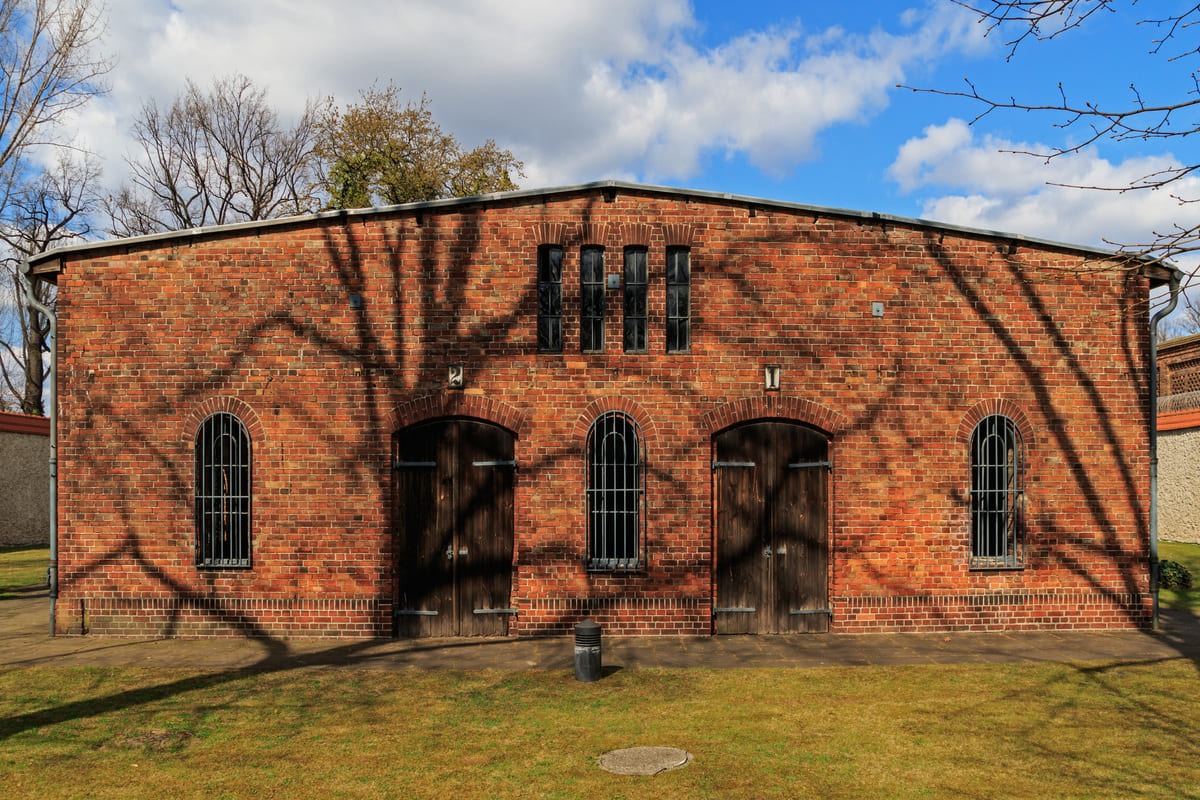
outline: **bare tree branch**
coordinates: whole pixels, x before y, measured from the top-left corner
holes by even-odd
[[[114,64],[111,58],[101,53],[98,46],[106,30],[105,9],[99,0],[0,0],[0,241],[4,291],[9,296],[0,305],[0,345],[8,358],[0,358],[4,392],[19,401],[20,411],[42,414],[42,385],[47,373],[42,356],[48,349],[46,321],[30,321],[15,266],[21,259],[64,240],[87,234],[91,230],[85,220],[95,199],[91,193],[98,173],[94,164],[69,144],[62,126],[68,115],[107,89],[102,80]],[[53,287],[41,283],[36,289],[42,301],[53,302]],[[55,149],[59,151],[57,166],[44,167]]]
[[[1046,151],[1022,150],[1007,151],[1049,160],[1080,152],[1102,142],[1124,143],[1175,140],[1185,141],[1200,132],[1200,72],[1183,64],[1183,60],[1200,54],[1200,49],[1188,43],[1180,53],[1169,53],[1186,29],[1200,22],[1200,4],[1193,4],[1164,17],[1144,17],[1133,22],[1133,27],[1154,28],[1147,50],[1184,70],[1189,88],[1179,96],[1163,100],[1148,100],[1136,85],[1129,84],[1129,102],[1115,105],[1073,100],[1060,82],[1056,88],[1057,99],[1040,102],[1010,97],[1003,99],[981,90],[968,79],[965,91],[901,87],[953,97],[965,98],[983,107],[972,121],[972,125],[994,112],[1018,110],[1058,116],[1051,126],[1073,134],[1072,143],[1049,147]],[[1055,38],[1078,30],[1102,11],[1114,14],[1142,7],[1137,0],[951,0],[958,5],[977,13],[990,34],[1013,30],[1012,37],[1006,43],[1009,59],[1013,58],[1021,45]],[[1155,231],[1153,241],[1141,243],[1107,243],[1128,254],[1169,259],[1200,251],[1200,225],[1184,221],[1165,231]],[[1049,185],[1110,192],[1151,191],[1183,186],[1182,182],[1200,172],[1200,163],[1177,163],[1147,174],[1125,184],[1116,186],[1055,183]],[[1200,200],[1177,188],[1171,195],[1184,208]]]
[[[131,182],[106,202],[111,233],[124,236],[283,216],[319,207],[313,147],[317,108],[311,100],[293,128],[283,128],[263,89],[256,87],[249,78],[237,74],[216,79],[207,94],[189,80],[185,91],[165,110],[152,100],[145,103],[132,131],[143,150],[141,157],[130,162]]]
[[[12,357],[7,361],[0,360],[0,370],[8,389],[19,401],[20,411],[32,414],[43,414],[43,386],[48,375],[49,363],[42,355],[50,351],[48,320],[32,316],[24,304],[24,293],[16,269],[23,259],[67,242],[88,237],[92,232],[90,218],[99,204],[97,189],[99,170],[92,158],[73,159],[69,153],[62,153],[55,169],[46,171],[10,194],[8,211],[0,228],[0,242],[4,247],[3,265],[12,294],[13,319],[6,325],[0,324],[0,331],[12,331],[7,337],[0,335],[0,342]],[[55,289],[50,283],[38,282],[33,289],[38,301],[52,308],[55,304]]]

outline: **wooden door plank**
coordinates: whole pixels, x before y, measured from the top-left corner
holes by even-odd
[[[461,635],[507,635],[509,617],[504,611],[510,608],[513,549],[514,442],[511,433],[497,426],[468,420],[459,420],[459,464],[458,473],[459,497],[457,511],[459,534],[457,586],[460,606],[459,619]]]
[[[714,606],[714,634],[759,633],[763,599],[764,549],[762,518],[763,505],[761,460],[765,443],[761,438],[761,432],[751,427],[740,427],[721,432],[715,440],[715,489],[717,508],[715,601]]]
[[[401,465],[394,469],[397,576],[395,607],[397,611],[397,634],[401,636],[440,636],[453,624],[452,574],[445,550],[453,544],[451,531],[444,514],[440,513],[441,499],[446,490],[444,477],[446,456],[441,447],[443,432],[438,424],[419,426],[397,436],[392,459]]]
[[[827,570],[828,564],[826,523],[827,505],[826,501],[828,441],[817,432],[800,425],[780,425],[775,431],[777,500],[773,507],[774,589],[774,617],[778,631],[821,632],[828,630],[829,615],[820,612],[828,608]]]

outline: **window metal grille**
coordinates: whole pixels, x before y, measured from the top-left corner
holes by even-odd
[[[209,417],[200,426],[195,445],[195,518],[197,541],[197,564],[208,567],[247,567],[251,565],[251,444],[245,428],[236,416],[222,412]]]
[[[641,449],[640,433],[635,422],[626,413],[610,412],[599,417],[594,423],[589,434],[587,449],[588,476],[587,493],[588,521],[588,568],[594,570],[635,570],[642,563],[642,526],[644,522],[643,455]]]
[[[1019,431],[1012,420],[1002,414],[985,417],[976,427],[971,438],[971,566],[981,568],[1019,568],[1024,564],[1024,530],[1023,447]]]
[[[624,253],[624,348],[625,352],[641,352],[646,350],[648,273],[647,260],[647,249],[643,247],[627,247]]]
[[[582,351],[603,351],[604,345],[605,284],[603,256],[603,247],[584,247],[581,251],[581,347]]]
[[[688,350],[690,345],[690,251],[683,247],[669,247],[666,252],[667,260],[666,278],[667,306],[666,328],[667,352],[680,352]]]
[[[562,331],[562,271],[563,251],[560,246],[544,245],[538,249],[538,309],[537,324],[538,346],[539,352],[561,352],[563,348]]]

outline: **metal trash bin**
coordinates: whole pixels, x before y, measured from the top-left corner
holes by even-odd
[[[578,682],[592,682],[598,680],[601,676],[602,666],[601,643],[601,627],[590,619],[575,625],[575,645],[574,649],[575,677]]]

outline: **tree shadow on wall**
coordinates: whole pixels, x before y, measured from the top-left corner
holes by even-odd
[[[445,214],[410,211],[376,219],[372,227],[350,217],[314,223],[323,267],[279,279],[279,301],[258,308],[230,304],[223,285],[212,290],[233,342],[188,357],[193,368],[203,369],[205,377],[154,403],[154,412],[169,416],[217,395],[249,396],[262,418],[266,441],[255,445],[272,456],[254,478],[288,485],[288,504],[323,510],[314,526],[256,492],[255,553],[269,553],[274,537],[294,536],[316,571],[331,565],[332,548],[382,558],[338,561],[347,585],[375,587],[377,603],[388,606],[395,579],[389,413],[403,399],[443,394],[447,363],[504,363],[536,349],[536,283],[529,264],[502,264],[482,248],[503,206]],[[846,431],[894,430],[893,409],[904,401],[933,402],[934,387],[913,387],[904,380],[905,356],[882,345],[873,363],[863,365],[855,341],[876,335],[858,315],[829,302],[802,315],[780,314],[778,291],[767,288],[750,246],[785,246],[844,264],[864,256],[857,248],[828,239],[817,216],[760,213],[721,233],[731,246],[695,258],[695,357],[677,359],[673,387],[682,402],[699,411],[739,398],[714,394],[697,364],[718,347],[745,350],[750,359],[787,358],[853,376],[863,391]],[[1060,452],[1099,539],[1083,538],[1050,502],[1043,502],[1037,526],[1050,534],[1031,551],[1030,558],[1053,559],[1109,598],[1136,593],[1144,578],[1132,569],[1122,522],[1109,512],[1114,487],[1097,485],[1091,471],[1094,445],[1077,442],[1069,423],[1078,410],[1065,408],[1026,335],[1010,326],[982,284],[979,262],[964,263],[933,233],[924,234],[925,252],[972,312],[984,338],[1018,366],[1045,422],[1038,435]],[[81,582],[129,564],[157,593],[203,601],[214,620],[246,625],[245,617],[213,595],[214,578],[191,581],[140,538],[156,527],[186,553],[190,540],[190,454],[150,433],[122,404],[92,398],[75,386],[76,404],[85,408],[87,435],[119,435],[134,458],[151,463],[176,500],[174,508],[149,513],[138,503],[139,476],[94,459],[86,448],[77,447],[92,475],[103,476],[120,518],[110,521],[116,543],[65,576]],[[1137,541],[1148,540],[1136,467],[1126,452],[1105,398],[1058,321],[1016,257],[998,252],[986,267],[1003,266],[1056,357],[1072,375],[1103,447],[1112,450],[1121,481],[1116,491],[1138,521]],[[670,514],[669,506],[708,502],[667,463],[650,458],[647,492],[679,501],[660,505],[651,513]],[[612,350],[592,358],[601,370],[620,367],[620,377],[596,392],[614,394],[635,382],[662,379],[657,360],[626,357]],[[522,459],[520,482],[548,472],[567,472],[581,463],[575,442],[564,439]],[[517,554],[517,568],[536,576],[540,557],[565,562],[579,558],[568,543],[540,542]],[[706,287],[731,286],[742,316],[733,319],[704,304]],[[507,305],[480,303],[512,267],[526,279]],[[290,438],[324,440],[327,455],[308,461],[282,449],[284,424]],[[860,271],[834,270],[827,279],[849,298],[873,277],[867,264]],[[1139,369],[1134,322],[1139,313],[1120,315],[1127,371]],[[594,222],[609,200],[593,197],[570,229]],[[566,330],[578,330],[578,291],[565,289]],[[702,547],[680,571],[707,569],[712,550]],[[644,580],[646,591],[670,588],[671,575],[660,571]],[[232,261],[228,272],[262,269],[250,247],[242,262]],[[905,581],[879,569],[870,578],[903,593]],[[1099,571],[1095,564],[1110,564],[1119,574],[1119,589]],[[682,431],[696,441],[708,436],[691,420]],[[745,320],[756,320],[755,343],[746,345]],[[321,393],[305,391],[304,380],[328,381]],[[1132,275],[1125,285],[1127,303],[1138,299]],[[902,431],[910,449],[930,449]],[[311,580],[293,572],[294,592]],[[272,374],[265,384],[252,373],[265,367]],[[316,483],[304,476],[316,468],[324,478]],[[654,280],[652,308],[663,302]],[[609,330],[621,314],[609,306]],[[835,548],[840,522],[830,521]],[[165,629],[177,633],[179,620],[172,619]],[[249,635],[265,635],[251,623]],[[565,352],[578,345],[568,336]]]

